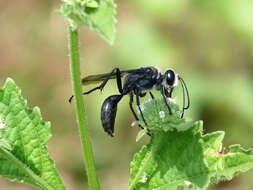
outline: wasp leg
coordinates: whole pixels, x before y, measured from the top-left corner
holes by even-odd
[[[137,116],[137,115],[134,110],[133,107],[133,95],[134,94],[130,93],[130,98],[129,105],[132,112],[136,120],[138,121],[139,119]],[[142,129],[144,128],[140,126]]]
[[[122,82],[121,77],[121,73],[119,69],[118,68],[114,68],[116,69],[116,77],[118,90],[121,95],[123,93]]]
[[[118,68],[114,68],[112,71],[106,78],[102,83],[101,85],[92,89],[87,92],[84,92],[83,95],[89,94],[94,91],[97,90],[103,90],[104,87],[110,79],[115,73],[116,71],[116,76],[118,89],[121,94],[122,94],[123,90],[122,88],[122,84],[120,74],[120,70]]]
[[[173,87],[172,89],[169,90],[171,91],[164,90],[164,93],[166,97],[171,98],[172,97],[172,93],[174,89]]]
[[[154,94],[153,96],[152,92],[149,92],[150,95],[152,99],[155,99]]]
[[[130,93],[130,98],[129,105],[133,115],[134,115],[136,121],[139,121],[139,118],[138,118],[136,113],[135,112],[133,108],[133,95],[134,94]],[[144,129],[141,125],[137,125],[142,129]],[[150,136],[151,136],[151,133],[150,132],[146,133]]]
[[[144,93],[140,92],[139,95],[139,97],[145,97],[146,95],[145,91]]]
[[[161,88],[161,93],[163,97],[165,103],[168,109],[170,115],[172,115],[172,111],[170,107],[167,102],[166,98],[164,94],[164,88]]]
[[[145,126],[149,134],[150,133],[151,135],[151,132],[144,117],[143,113],[140,107],[139,92],[137,91],[135,92],[136,96],[136,102],[141,116],[145,124]]]
[[[123,92],[122,86],[121,75],[120,77],[121,73],[119,69],[120,68],[114,68],[110,74],[108,74],[108,75],[104,81],[103,81],[101,85],[90,90],[86,92],[83,92],[83,95],[86,95],[91,93],[96,90],[100,90],[102,91],[105,86],[110,79],[114,74],[116,71],[116,74],[117,86],[120,93],[121,95]],[[74,95],[72,95],[69,99],[69,103],[71,103],[73,98],[74,98]]]
[[[68,102],[69,100],[69,103],[71,103],[73,98],[74,98],[74,95],[73,95],[69,98]]]
[[[143,92],[139,93],[139,97],[145,97],[146,96],[146,92],[142,93]],[[150,92],[149,93],[152,99],[155,99],[154,95]]]
[[[139,93],[139,97],[145,97],[146,95],[146,93]],[[150,92],[149,93],[152,99],[154,99],[154,95]]]

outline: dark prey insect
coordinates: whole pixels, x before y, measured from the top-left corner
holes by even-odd
[[[88,91],[83,93],[83,95],[89,94],[97,90],[102,90],[110,79],[114,79],[116,78],[119,94],[113,95],[108,97],[103,103],[101,110],[101,119],[104,130],[106,132],[113,137],[114,135],[114,126],[117,109],[117,106],[122,97],[128,94],[130,98],[129,106],[136,120],[140,120],[139,119],[133,108],[133,101],[134,95],[136,98],[136,102],[141,116],[149,135],[151,135],[150,130],[141,110],[140,105],[140,97],[144,97],[148,91],[152,99],[155,99],[151,91],[152,89],[160,91],[166,105],[171,116],[172,112],[170,107],[167,102],[167,98],[171,98],[172,94],[174,88],[178,86],[178,82],[180,81],[182,89],[183,95],[183,104],[181,118],[183,118],[184,114],[184,110],[188,109],[190,106],[189,92],[183,79],[171,69],[167,69],[163,75],[158,68],[151,66],[147,67],[142,67],[138,69],[121,71],[117,68],[114,68],[111,73],[92,75],[86,77],[82,79],[82,84],[88,84],[96,82],[102,82],[99,86],[92,89]],[[122,77],[124,77],[124,82],[122,87]],[[73,97],[72,95],[68,102],[71,102]],[[187,96],[187,106],[186,103],[186,97]],[[185,97],[185,90],[187,92]],[[142,129],[144,127],[140,126]]]

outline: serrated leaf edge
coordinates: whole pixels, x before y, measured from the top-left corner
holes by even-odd
[[[34,184],[39,184],[40,186],[43,185],[43,187],[48,187],[45,189],[50,190],[54,190],[54,187],[51,187],[51,185],[47,183],[44,179],[36,174],[25,164],[15,157],[9,150],[4,147],[1,147],[0,145],[1,150],[1,154],[3,152],[5,156],[6,156],[12,160],[14,160],[17,166],[31,177],[33,178],[31,179],[37,179],[37,183],[35,182]],[[19,89],[15,82],[12,78],[8,77],[5,82],[2,88],[1,89],[3,90],[10,86],[14,87],[17,93],[22,99],[24,102],[24,106],[25,106],[27,110],[31,110],[33,113],[37,113],[41,120],[45,125],[45,126],[49,131],[51,130],[50,123],[49,121],[45,122],[46,121],[43,121],[41,113],[40,108],[36,106],[32,109],[27,106],[27,100],[23,98],[22,93],[21,95],[22,91],[20,88]],[[46,136],[42,142],[43,143],[43,147],[45,147],[47,151],[46,155],[48,158],[48,160],[52,165],[55,169],[55,171],[59,178],[60,182],[64,189],[66,189],[66,188],[55,166],[55,162],[53,161],[49,155],[48,149],[46,144],[52,135],[50,132],[49,135]],[[17,181],[14,179],[12,179],[12,181]]]
[[[232,172],[232,175],[230,176],[225,175],[220,173],[220,169],[224,170],[224,166],[223,168],[218,168],[215,170],[208,170],[208,172],[201,172],[194,176],[188,176],[184,178],[178,179],[174,181],[171,183],[164,184],[161,186],[154,187],[157,188],[161,188],[159,189],[165,188],[169,185],[177,184],[181,184],[186,180],[197,178],[198,178],[204,175],[209,174],[209,176],[208,183],[203,187],[200,189],[205,189],[209,186],[208,185],[212,184],[215,177],[216,176],[220,176],[220,177],[224,176],[224,178],[229,179],[231,179],[238,173],[247,171],[249,167],[253,165],[248,162],[239,165],[233,166],[229,168],[225,168],[227,171],[230,170],[234,171],[233,167],[239,168],[239,170],[237,171]],[[195,134],[199,133],[202,138],[202,139],[207,140],[208,137],[212,137],[207,141],[204,143],[211,144],[206,142],[210,141],[215,142],[216,146],[210,148],[218,152],[222,151],[222,142],[224,138],[225,134],[226,133],[222,131],[218,131],[211,133],[203,135],[202,133],[203,129],[203,121],[199,120],[201,121],[197,121],[191,126],[195,128],[194,131]],[[135,179],[129,186],[129,190],[133,190],[144,172],[145,168],[145,167],[151,159],[152,157],[152,152],[154,152],[155,147],[153,146],[154,145],[153,143],[149,150],[149,154],[147,160],[145,156],[145,163],[140,165],[142,166],[141,171],[139,169],[136,175]],[[223,158],[232,154],[230,153],[245,154],[249,154],[253,153],[253,149],[247,149],[247,150],[242,148],[241,145],[235,144],[236,145],[231,145],[229,146],[230,152],[226,154],[221,154],[219,159],[221,159],[221,162]],[[242,169],[242,165],[244,165],[248,166],[247,168],[243,167]],[[156,141],[156,145],[158,145],[160,141]],[[135,158],[135,156],[133,160],[134,162]],[[234,151],[238,151],[239,152],[234,152]],[[135,154],[137,155],[139,152]]]

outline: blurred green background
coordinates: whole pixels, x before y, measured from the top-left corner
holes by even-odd
[[[115,66],[124,69],[132,69],[151,65],[160,67],[162,71],[169,67],[175,69],[185,80],[189,88],[192,102],[190,110],[186,112],[186,117],[190,117],[194,120],[204,120],[205,133],[223,129],[226,133],[224,144],[240,144],[247,148],[252,147],[253,143],[253,51],[253,0],[214,0],[210,1],[192,0],[169,1],[165,0],[130,0],[128,1],[117,1],[118,19],[115,46],[110,46],[95,33],[85,29],[80,31],[81,69],[83,75],[102,73],[111,71]],[[51,0],[36,1],[30,0],[6,1],[1,0],[0,8],[0,85],[3,85],[7,77],[13,78],[21,89],[24,97],[30,107],[39,106],[45,121],[51,121],[53,137],[48,142],[49,151],[68,188],[72,190],[87,189],[87,180],[84,171],[79,137],[76,125],[74,109],[68,102],[68,98],[72,93],[69,69],[67,44],[66,21],[54,11],[60,6],[61,1]],[[116,138],[111,138],[105,134],[101,126],[100,117],[100,109],[104,99],[117,91],[115,82],[111,82],[102,93],[97,92],[84,98],[87,116],[98,172],[103,190],[122,190],[127,189],[129,176],[129,166],[132,156],[141,146],[147,142],[148,138],[136,143],[135,138],[139,129],[130,127],[133,118],[128,107],[128,97],[124,98],[119,104],[116,122]],[[209,188],[212,190],[253,190],[253,170],[246,173],[240,175],[230,182],[224,182]],[[10,182],[4,179],[0,179],[0,189],[37,189],[30,186]],[[175,93],[177,100],[181,100],[181,90]],[[93,87],[88,85],[86,90]]]

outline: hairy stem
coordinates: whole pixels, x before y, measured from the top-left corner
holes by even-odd
[[[92,148],[89,136],[88,129],[87,120],[86,122],[84,106],[82,95],[82,88],[80,72],[80,66],[79,45],[78,32],[77,30],[73,31],[70,25],[68,29],[69,35],[69,46],[70,58],[70,62],[72,81],[73,90],[75,98],[75,105],[77,116],[77,121],[82,145],[83,153],[88,179],[89,186],[91,190],[99,190],[100,188],[98,178],[96,172],[95,164],[93,154]]]

